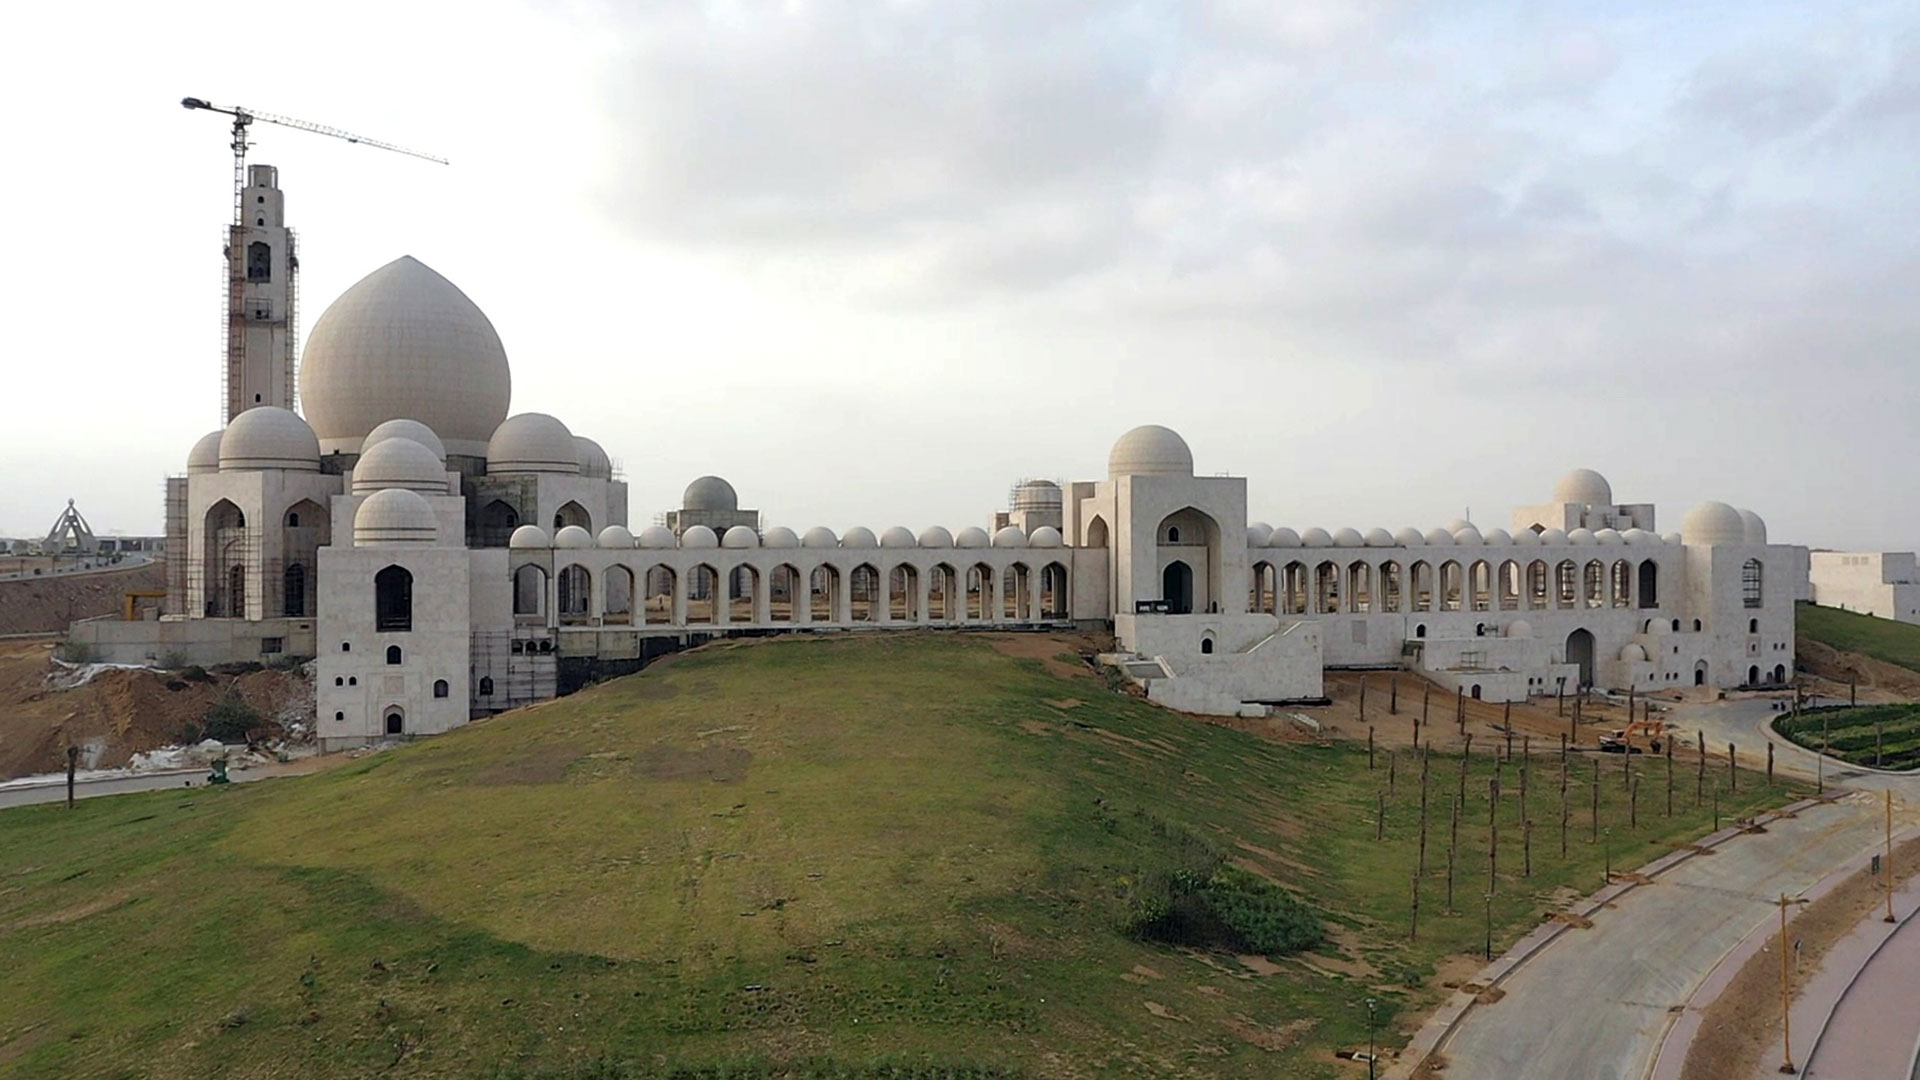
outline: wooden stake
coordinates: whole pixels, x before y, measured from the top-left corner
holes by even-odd
[[[1497,817],[1493,811],[1498,806],[1499,790],[1499,778],[1492,778],[1490,782],[1489,849],[1489,878],[1488,893],[1496,892],[1498,837]]]
[[[1593,762],[1593,771],[1591,801],[1591,835],[1590,842],[1597,842],[1599,828],[1598,824],[1600,793],[1599,763],[1597,759]]]
[[[1767,755],[1766,776],[1767,786],[1772,787],[1774,780],[1775,747],[1769,740],[1767,747]]]
[[[1666,797],[1665,816],[1671,817],[1673,812],[1673,738],[1670,732],[1666,736],[1664,747],[1666,762]]]
[[[1460,734],[1464,736],[1466,732],[1466,723],[1465,694],[1464,687],[1456,687],[1456,718]]]
[[[1358,721],[1364,724],[1366,717],[1367,680],[1364,675],[1361,677],[1358,705]]]
[[[1785,893],[1779,895],[1780,929],[1778,948],[1780,955],[1781,989],[1781,1009],[1783,1025],[1783,1062],[1778,1071],[1784,1074],[1793,1074],[1798,1072],[1792,1057],[1790,1014],[1789,951],[1787,936],[1787,910],[1789,902]]]
[[[1457,848],[1459,806],[1458,802],[1450,802],[1451,816],[1450,831],[1451,837],[1447,851],[1446,886],[1446,911],[1451,914],[1454,910],[1454,882]]]
[[[1705,790],[1704,786],[1708,748],[1704,738],[1704,731],[1700,730],[1699,735],[1698,749],[1699,755],[1696,786],[1696,809],[1705,801]]]
[[[1892,793],[1890,788],[1885,791],[1886,853],[1882,864],[1885,876],[1886,904],[1886,914],[1883,921],[1887,923],[1895,923],[1892,900],[1894,885],[1892,862],[1893,851],[1892,834],[1893,814]]]
[[[1397,749],[1390,749],[1389,754],[1388,779],[1388,793],[1393,793],[1395,789],[1397,766]]]
[[[1381,791],[1378,795],[1376,826],[1376,841],[1384,840],[1384,819],[1386,804],[1386,793]]]
[[[67,768],[66,773],[66,807],[70,810],[75,809],[76,797],[76,779],[77,761],[81,749],[76,745],[69,745],[66,749]]]
[[[1630,798],[1630,830],[1637,830],[1637,796],[1639,785],[1639,780],[1636,776],[1631,783],[1629,792]]]
[[[1417,934],[1419,907],[1419,890],[1420,876],[1416,873],[1411,876],[1411,895],[1410,926],[1409,938],[1410,942],[1417,942]]]
[[[1390,696],[1389,715],[1397,715],[1397,674],[1390,677]],[[1417,745],[1418,740],[1416,736],[1415,741]]]
[[[1531,871],[1530,839],[1533,826],[1531,820],[1522,818],[1523,842],[1523,877],[1531,878]]]
[[[1375,739],[1373,726],[1367,727],[1367,750],[1368,770],[1373,771],[1375,764]]]
[[[1736,756],[1734,743],[1729,742],[1728,746],[1729,756],[1729,792],[1737,792]]]
[[[1428,821],[1428,803],[1425,785],[1422,785],[1420,802],[1419,835],[1416,873],[1423,876],[1425,871],[1425,861],[1427,845]]]

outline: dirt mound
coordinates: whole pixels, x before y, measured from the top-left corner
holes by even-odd
[[[122,612],[125,592],[136,590],[157,590],[166,588],[164,563],[155,562],[129,569],[55,577],[33,577],[0,581],[0,635],[64,631],[73,620]]]
[[[1795,645],[1797,662],[1810,673],[1840,685],[1856,679],[1859,687],[1882,690],[1905,699],[1920,698],[1920,673],[1857,653],[1844,651],[1803,636],[1798,636]]]
[[[143,670],[105,670],[83,685],[64,690],[49,687],[46,677],[55,670],[51,641],[0,642],[0,779],[65,770],[67,745],[82,746],[81,765],[88,769],[126,766],[132,755],[196,737],[209,707],[232,691],[269,720],[311,719],[313,690],[309,681],[297,671],[258,671],[235,676],[212,675],[205,681]]]

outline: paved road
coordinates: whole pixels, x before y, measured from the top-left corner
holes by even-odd
[[[1860,1078],[1910,1078],[1920,1071],[1920,981],[1911,974],[1920,966],[1920,918],[1907,917],[1873,954],[1841,996],[1802,1073],[1806,1080],[1856,1080]],[[1910,881],[1903,905],[1910,904],[1913,885]],[[1877,909],[1865,918],[1876,921],[1880,913]],[[1863,927],[1871,936],[1872,926]]]
[[[1696,732],[1704,730],[1710,751],[1719,756],[1723,765],[1727,743],[1735,743],[1741,764],[1755,768],[1764,768],[1767,743],[1775,746],[1775,766],[1777,773],[1812,782],[1822,775],[1828,785],[1874,791],[1891,788],[1898,793],[1920,796],[1920,777],[1862,770],[1828,757],[1822,762],[1819,754],[1798,746],[1772,732],[1769,722],[1779,715],[1770,698],[1753,697],[1713,703],[1677,705],[1662,718],[1674,724],[1685,746],[1697,741]],[[1845,703],[1838,699],[1821,698],[1818,703],[1826,705]]]
[[[1538,1077],[1579,1077],[1585,1080],[1639,1080],[1647,1071],[1672,1014],[1720,958],[1774,911],[1770,902],[1779,892],[1795,893],[1818,882],[1839,865],[1864,857],[1882,840],[1884,820],[1879,798],[1857,793],[1771,825],[1765,834],[1738,837],[1709,856],[1691,858],[1596,917],[1592,929],[1565,934],[1503,982],[1504,1000],[1472,1010],[1440,1049],[1450,1060],[1448,1075],[1486,1080],[1526,1080]]]
[[[202,786],[210,773],[207,768],[77,781],[76,798],[88,798],[162,789]],[[41,786],[0,788],[0,809],[35,804],[64,801],[66,794],[63,780],[53,784]],[[236,782],[262,779],[273,773],[258,769],[236,770],[229,775]]]

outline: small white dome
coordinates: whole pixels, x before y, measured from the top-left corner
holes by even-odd
[[[225,430],[216,430],[200,438],[191,449],[188,458],[187,469],[188,475],[194,475],[217,472],[220,464],[220,445]]]
[[[433,429],[452,453],[479,456],[491,435],[506,417],[512,388],[507,357],[497,334],[482,311],[452,283],[408,255],[369,274],[332,302],[314,323],[301,356],[298,397],[328,451],[360,452],[365,437],[380,423],[398,416],[415,418]]]
[[[1577,528],[1567,533],[1567,542],[1576,546],[1592,546],[1597,543],[1594,532],[1584,528]]]
[[[1636,527],[1627,529],[1622,535],[1623,542],[1630,546],[1645,546],[1658,543],[1658,538],[1645,530]]]
[[[445,462],[446,451],[441,439],[430,427],[416,420],[400,418],[388,420],[374,427],[365,437],[360,447],[360,453],[364,455],[380,442],[390,438],[404,438],[421,444],[433,452],[440,461]]]
[[[874,533],[869,529],[863,526],[855,526],[841,536],[841,547],[851,549],[873,549],[878,547],[878,541]]]
[[[385,488],[404,488],[425,494],[447,495],[448,484],[444,462],[428,447],[407,438],[392,436],[383,438],[360,456],[352,470],[352,493],[365,494]]]
[[[733,549],[746,549],[760,546],[760,538],[753,528],[745,525],[736,525],[729,528],[721,539],[721,544],[724,548]]]
[[[923,548],[938,549],[951,548],[954,544],[954,538],[950,531],[941,526],[933,525],[922,530],[917,536],[917,545]]]
[[[1567,473],[1557,481],[1554,490],[1554,502],[1564,504],[1576,504],[1584,506],[1613,506],[1610,485],[1602,475],[1590,469],[1580,468]]]
[[[1645,649],[1637,643],[1629,643],[1621,648],[1619,655],[1620,660],[1627,663],[1644,662],[1648,659]]]
[[[596,538],[597,547],[609,549],[631,549],[635,547],[635,539],[630,531],[625,527],[617,524],[607,526],[601,530]]]
[[[990,546],[991,540],[985,530],[977,526],[963,527],[955,536],[955,547],[968,549],[983,548]]]
[[[1454,532],[1452,538],[1454,543],[1461,546],[1480,546],[1484,543],[1484,539],[1476,527],[1469,525]]]
[[[1062,546],[1063,538],[1059,530],[1051,526],[1040,526],[1034,530],[1028,538],[1028,546],[1035,548],[1058,548]]]
[[[570,430],[557,418],[541,413],[523,413],[509,417],[498,426],[486,447],[488,473],[558,473],[578,475],[581,471],[578,446]]]
[[[1268,546],[1272,548],[1297,548],[1302,546],[1302,538],[1293,528],[1283,526],[1274,529],[1269,537]]]
[[[1474,528],[1471,522],[1463,518],[1456,518],[1449,521],[1444,527],[1451,533],[1456,533],[1464,529]]]
[[[1336,547],[1351,548],[1363,547],[1365,543],[1363,535],[1356,529],[1349,527],[1343,527],[1333,534],[1333,542]]]
[[[1254,522],[1247,527],[1247,546],[1251,548],[1267,547],[1273,531],[1271,526],[1261,522]]]
[[[677,547],[677,539],[671,530],[662,525],[646,526],[637,537],[638,547],[645,549],[671,549]]]
[[[1193,472],[1192,454],[1185,440],[1171,429],[1158,425],[1143,425],[1126,432],[1113,446],[1109,456],[1109,474],[1114,477],[1133,475],[1176,475],[1191,476]]]
[[[1737,510],[1723,502],[1710,501],[1701,504],[1688,512],[1682,523],[1681,535],[1688,546],[1715,546],[1738,545],[1746,542],[1746,523]]]
[[[1603,528],[1593,533],[1595,541],[1602,546],[1622,546],[1625,542],[1623,535],[1615,529],[1609,528]]]
[[[1301,546],[1309,548],[1323,548],[1333,546],[1333,538],[1324,528],[1312,527],[1301,533]]]
[[[791,549],[799,546],[799,540],[795,533],[789,528],[784,526],[777,526],[767,529],[761,540],[762,546],[768,548]]]
[[[1569,537],[1567,533],[1558,528],[1550,527],[1539,533],[1539,541],[1543,546],[1558,545],[1564,545],[1568,543]]]
[[[1495,546],[1504,547],[1513,545],[1513,537],[1504,529],[1496,527],[1484,534],[1483,541],[1486,546]]]
[[[713,549],[719,546],[719,538],[712,529],[703,525],[694,525],[683,530],[679,539],[680,547],[687,549]]]
[[[1668,532],[1670,533],[1661,534],[1660,539],[1663,544],[1672,545],[1681,545],[1683,541],[1682,535],[1677,532]]]
[[[565,549],[583,549],[595,547],[595,538],[584,528],[573,524],[561,528],[553,535],[553,547]]]
[[[1538,547],[1541,542],[1540,536],[1529,528],[1523,528],[1511,534],[1511,540],[1514,546]]]
[[[1522,639],[1530,638],[1534,635],[1530,623],[1524,620],[1515,620],[1506,626],[1504,633],[1507,638]]]
[[[1660,619],[1651,619],[1647,621],[1645,633],[1651,636],[1662,636],[1671,632],[1671,626],[1668,621]]]
[[[910,530],[902,526],[893,526],[884,530],[880,537],[879,543],[882,548],[895,549],[913,548],[917,546],[917,538]]]
[[[1447,529],[1440,527],[1434,527],[1425,533],[1426,544],[1434,546],[1450,546],[1455,543],[1453,534]]]
[[[1745,532],[1744,543],[1758,545],[1767,545],[1767,532],[1765,523],[1757,514],[1750,510],[1742,508],[1738,511],[1745,525]]]
[[[1369,529],[1364,538],[1366,546],[1371,547],[1383,548],[1397,546],[1394,536],[1385,529],[1380,527]]]
[[[320,452],[319,441],[307,423],[290,410],[272,406],[256,406],[241,413],[228,424],[220,440],[219,469],[231,471],[277,470],[319,472]]]
[[[1027,546],[1027,536],[1019,527],[1008,525],[996,531],[991,538],[992,547],[1003,548],[1023,548]]]
[[[610,479],[613,474],[610,459],[603,448],[593,439],[576,435],[574,437],[581,474],[589,478],[602,479]]]
[[[551,541],[546,531],[537,525],[527,524],[518,527],[510,536],[508,547],[514,549],[544,549],[551,546]]]
[[[738,511],[738,499],[736,491],[729,482],[718,476],[707,475],[695,479],[684,491],[681,504],[683,509],[732,513]]]
[[[816,526],[806,531],[801,540],[801,545],[809,549],[832,548],[838,547],[839,543],[838,537],[832,530],[822,526]]]
[[[1404,547],[1415,547],[1424,546],[1427,537],[1417,528],[1406,527],[1399,530],[1395,535],[1395,539],[1398,545]]]
[[[415,492],[399,488],[379,490],[362,501],[354,516],[354,541],[357,546],[408,543],[433,543],[437,538],[437,521],[433,511],[424,498]]]

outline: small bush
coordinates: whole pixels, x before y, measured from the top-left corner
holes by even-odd
[[[210,738],[225,742],[247,742],[250,733],[265,725],[264,716],[237,696],[229,695],[213,705],[208,711],[203,722],[203,738]]]
[[[63,643],[56,648],[55,655],[63,661],[74,664],[82,664],[91,663],[94,658],[94,651],[88,644],[68,641]]]
[[[1291,893],[1241,868],[1223,864],[1205,879],[1186,871],[1167,875],[1164,895],[1142,896],[1134,908],[1139,917],[1133,928],[1136,936],[1165,943],[1276,956],[1312,949],[1326,940],[1324,924],[1315,912]]]
[[[184,680],[199,682],[211,682],[213,677],[205,668],[199,665],[188,665],[179,672]]]

